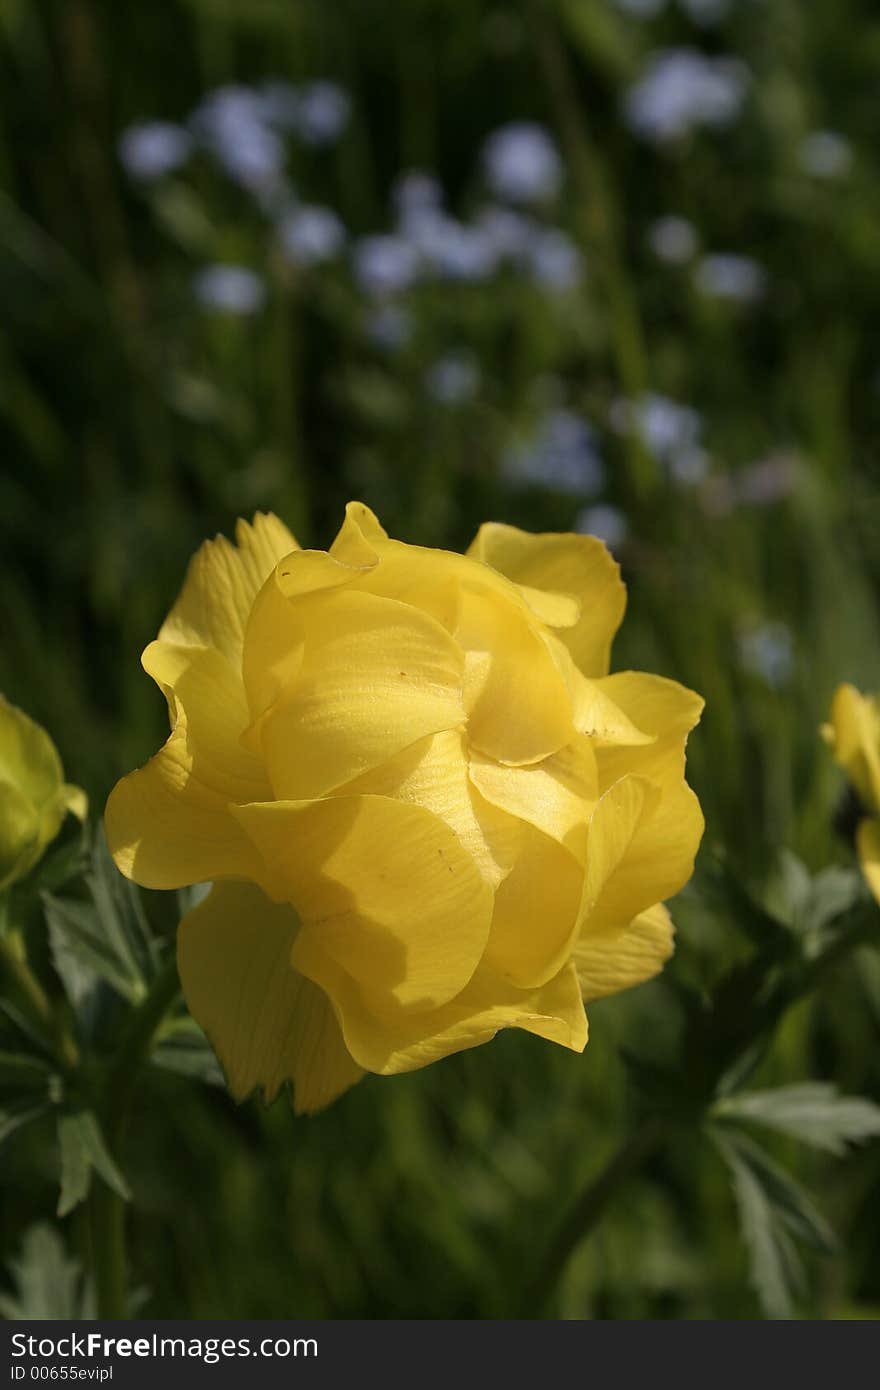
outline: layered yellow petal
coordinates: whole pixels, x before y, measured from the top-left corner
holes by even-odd
[[[578,620],[561,634],[580,670],[590,676],[603,676],[608,670],[611,643],[623,617],[627,593],[620,578],[619,567],[602,543],[595,538],[573,534],[531,534],[501,523],[486,523],[481,527],[467,553],[523,587],[573,595],[581,604]]]
[[[643,912],[625,926],[605,927],[583,933],[576,944],[573,958],[585,1003],[643,982],[659,972],[673,951],[674,937],[672,921],[665,905],[658,903]]]
[[[483,797],[504,811],[528,823],[566,847],[580,863],[584,863],[588,819],[598,795],[596,757],[589,739],[580,735],[571,743],[538,763],[520,767],[506,766],[472,752],[470,760],[470,778]]]
[[[292,902],[304,926],[294,952],[295,964],[312,940],[359,982],[377,1011],[433,1008],[455,996],[471,978],[486,946],[492,910],[492,893],[473,860],[450,827],[423,807],[374,795],[354,795],[315,801],[282,801],[236,808],[235,814],[264,859],[263,880],[272,895]]]
[[[463,663],[461,651],[435,620],[407,604],[371,594],[346,590],[328,595],[316,594],[291,604],[289,634],[279,633],[279,658],[288,639],[296,656],[296,672],[275,704],[262,716],[259,732],[264,757],[275,795],[282,800],[321,796],[382,763],[423,737],[464,724],[462,697]]]
[[[664,784],[684,776],[686,742],[688,734],[698,722],[704,705],[703,699],[677,682],[645,673],[628,671],[614,674],[596,683],[597,688],[634,724],[651,736],[649,743],[642,747],[626,747],[602,746],[597,749],[600,789],[604,790],[625,775],[634,773]]]
[[[581,913],[584,931],[593,931],[631,920],[654,903],[673,896],[689,880],[705,823],[696,796],[682,779],[661,787],[642,777],[630,776],[620,779],[600,797],[590,823],[584,898]]]
[[[544,984],[559,971],[569,956],[577,933],[584,878],[583,867],[573,855],[554,839],[524,823],[514,867],[496,891],[492,925],[484,958],[487,965],[504,980],[519,988],[531,988]]]
[[[575,731],[566,685],[545,643],[525,613],[504,598],[462,586],[455,638],[465,653],[464,701],[468,712],[468,740],[473,749],[504,764],[521,765],[542,760],[572,741]]]
[[[541,988],[519,990],[499,978],[488,966],[482,964],[469,985],[455,998],[437,1010],[421,1013],[399,1011],[379,1017],[372,1011],[362,989],[342,967],[313,943],[298,959],[302,969],[321,985],[333,1000],[348,1050],[365,1069],[385,1075],[415,1070],[448,1055],[487,1042],[502,1028],[517,1027],[579,1052],[587,1042],[587,1023],[576,972],[570,963]]]
[[[148,888],[174,888],[215,878],[255,877],[261,861],[229,810],[231,804],[265,799],[272,792],[261,761],[242,746],[239,739],[249,717],[242,686],[231,666],[217,649],[156,641],[143,652],[143,665],[165,692],[174,729],[167,743],[145,766],[121,780],[112,791],[105,812],[105,828],[110,849],[120,871]]]
[[[503,811],[488,805],[468,777],[467,745],[462,730],[446,730],[419,741],[380,766],[340,789],[340,794],[368,793],[396,799],[425,807],[452,829],[491,887],[495,888],[510,870],[513,860],[516,826]]]
[[[298,547],[295,538],[275,515],[257,513],[251,525],[241,519],[236,526],[236,545],[221,536],[203,544],[190,563],[182,591],[159,632],[159,639],[179,645],[191,645],[217,648],[235,668],[239,667],[244,632],[256,595],[279,560]]]
[[[880,811],[880,702],[874,697],[862,695],[852,684],[841,684],[833,697],[829,724],[822,727],[823,735],[832,747],[836,760],[842,767],[867,808]]]
[[[291,954],[300,925],[291,907],[271,902],[256,886],[246,883],[216,884],[207,898],[181,921],[178,936],[178,967],[188,1007],[209,1038],[223,1066],[231,1093],[240,1101],[260,1087],[269,1103],[286,1081],[293,1085],[296,1112],[313,1112],[330,1103],[364,1075],[345,1046],[340,1029],[326,995],[292,966]]]
[[[872,894],[880,903],[880,819],[864,819],[857,828],[856,837],[856,845],[862,871]]]
[[[120,871],[144,887],[170,889],[214,879],[237,878],[259,879],[263,863],[246,834],[230,813],[230,804],[224,784],[220,789],[213,783],[214,768],[195,760],[188,744],[186,720],[182,715],[166,744],[144,767],[121,779],[111,791],[105,810],[105,830],[109,849]]]

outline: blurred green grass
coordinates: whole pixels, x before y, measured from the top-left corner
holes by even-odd
[[[581,503],[559,487],[515,488],[500,465],[509,439],[533,428],[548,377],[572,407],[603,423],[619,394],[656,390],[701,411],[713,478],[737,482],[754,460],[783,450],[799,460],[793,489],[774,503],[718,505],[711,489],[683,487],[602,423],[607,500],[626,515],[630,534],[619,552],[631,598],[613,664],[657,670],[701,691],[708,709],[689,750],[689,774],[707,815],[706,853],[721,847],[744,878],[762,880],[785,845],[816,869],[849,856],[831,827],[841,782],[816,733],[839,680],[880,688],[877,330],[880,271],[875,96],[880,70],[880,19],[867,0],[735,4],[722,28],[702,31],[669,6],[647,28],[605,3],[490,4],[483,0],[342,0],[334,6],[278,0],[190,0],[134,10],[103,0],[4,0],[0,8],[0,556],[0,689],[53,733],[70,778],[88,787],[96,814],[115,778],[146,759],[164,737],[164,701],[138,667],[199,541],[258,507],[278,509],[306,545],[327,545],[349,497],[361,496],[402,539],[461,548],[486,517],[540,529],[569,529]],[[504,1316],[565,1205],[625,1132],[632,1106],[620,1046],[649,1046],[668,1014],[663,980],[591,1009],[592,1042],[581,1059],[516,1035],[394,1081],[370,1079],[322,1117],[296,1122],[283,1101],[268,1112],[151,1072],[144,1081],[125,1149],[141,1212],[132,1229],[132,1262],[154,1316]],[[415,339],[391,359],[364,343],[361,299],[342,270],[292,276],[252,206],[206,170],[154,192],[132,186],[115,155],[119,132],[140,117],[179,119],[214,85],[272,77],[337,79],[351,95],[354,119],[337,147],[296,166],[301,195],[334,207],[354,236],[384,227],[393,176],[413,164],[438,172],[454,207],[479,201],[475,151],[493,126],[527,116],[553,128],[569,170],[561,215],[587,257],[584,286],[556,302],[514,281],[419,288]],[[755,1315],[726,1178],[714,1155],[679,1145],[655,1160],[572,1264],[553,1309],[558,1316],[746,1317]],[[746,114],[735,127],[660,155],[634,140],[619,121],[621,93],[651,49],[685,43],[738,54],[754,74]],[[819,1073],[876,1098],[880,983],[876,952],[864,951],[822,1001],[795,1012],[761,1075],[772,1082]],[[880,1305],[880,1158],[869,1150],[849,1158],[825,1196],[847,1251],[816,1274],[812,1308],[824,1317]],[[670,211],[690,218],[707,247],[736,248],[764,266],[769,289],[757,308],[709,302],[681,269],[660,267],[644,247],[649,221]],[[35,1130],[7,1148],[0,1206],[5,1257],[46,1206],[53,1160],[48,1136]],[[200,262],[237,258],[265,272],[270,296],[256,319],[199,313],[188,286]],[[833,120],[854,147],[853,171],[839,186],[804,177],[795,155],[804,134]],[[440,354],[463,344],[479,358],[482,385],[473,399],[448,408],[424,391],[424,372]],[[742,636],[771,622],[791,634],[792,670],[777,683],[741,662]],[[683,913],[681,971],[691,950],[731,956],[732,936],[699,909]],[[795,1156],[801,1170],[821,1180],[822,1162]]]

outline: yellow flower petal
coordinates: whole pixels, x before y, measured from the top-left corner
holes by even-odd
[[[263,864],[253,845],[231,813],[227,794],[213,785],[213,768],[196,762],[188,745],[186,721],[181,713],[176,728],[162,749],[142,768],[121,779],[112,790],[105,811],[105,830],[110,851],[120,872],[147,888],[170,889],[214,879],[234,878],[257,879]]]
[[[544,640],[566,686],[571,707],[574,727],[580,733],[589,736],[597,747],[618,745],[627,748],[654,743],[654,736],[639,728],[605,688],[605,682],[591,679],[578,669],[567,647],[555,634],[547,633]]]
[[[234,813],[264,857],[265,881],[273,896],[291,901],[304,925],[294,952],[295,964],[312,939],[362,985],[377,1009],[432,1008],[451,999],[469,981],[485,949],[492,909],[492,892],[453,831],[431,812],[412,804],[370,794],[301,802],[283,801],[237,808]]]
[[[370,1071],[388,1075],[414,1070],[448,1055],[489,1041],[501,1028],[518,1027],[578,1052],[582,1051],[587,1042],[587,1023],[576,973],[570,962],[550,981],[538,989],[519,990],[504,982],[483,964],[469,984],[456,998],[437,1010],[421,1013],[399,1011],[379,1017],[371,1010],[363,992],[342,967],[313,944],[299,963],[333,998],[347,1048],[355,1059]]]
[[[468,758],[466,742],[461,730],[447,730],[418,741],[390,760],[340,789],[340,795],[367,793],[393,798],[425,807],[451,828],[470,855],[491,887],[496,888],[513,865],[509,845],[517,827],[502,824],[511,817],[488,805],[468,778]]]
[[[492,592],[462,587],[455,638],[465,652],[465,705],[468,711],[468,738],[473,749],[503,764],[520,765],[540,761],[570,743],[575,733],[567,687],[542,636],[534,628],[525,611]]]
[[[276,704],[262,716],[259,734],[274,793],[280,800],[317,797],[343,785],[430,734],[462,725],[465,715],[461,697],[463,664],[461,652],[438,622],[410,605],[368,593],[336,591],[328,595],[316,594],[290,604],[289,632],[278,632],[277,659],[282,660],[285,647],[296,652],[296,674]]]
[[[668,910],[661,902],[643,912],[624,927],[608,927],[583,933],[575,947],[574,961],[585,1003],[643,982],[659,972],[673,951],[673,926]]]
[[[601,676],[607,673],[611,643],[623,617],[627,593],[620,577],[618,566],[602,543],[594,538],[572,534],[531,534],[501,523],[487,523],[480,528],[468,553],[520,585],[574,596],[580,603],[580,618],[561,635],[581,671],[590,676]]]
[[[870,890],[875,899],[880,903],[880,819],[864,819],[857,828],[856,843],[861,868]]]
[[[221,536],[203,544],[190,563],[183,589],[159,632],[159,639],[178,645],[191,645],[217,648],[235,668],[239,668],[244,631],[255,597],[279,560],[298,547],[296,540],[275,515],[257,513],[251,525],[241,519],[236,526],[236,546]]]
[[[111,853],[123,874],[151,888],[171,888],[211,879],[255,877],[261,861],[229,810],[231,803],[261,800],[272,794],[262,763],[239,742],[249,715],[241,682],[218,649],[156,641],[147,648],[142,659],[145,668],[165,691],[173,726],[172,736],[148,764],[120,781],[112,791],[105,812],[105,828]]]
[[[696,796],[682,779],[662,788],[643,778],[630,775],[617,782],[600,797],[590,823],[582,920],[586,933],[631,920],[654,903],[672,896],[688,881],[705,824]]]
[[[260,1086],[268,1103],[286,1081],[293,1084],[296,1112],[313,1112],[330,1103],[364,1075],[345,1047],[341,1031],[325,994],[291,965],[291,954],[299,927],[295,912],[287,906],[273,903],[255,886],[247,883],[216,884],[207,898],[181,921],[178,936],[178,967],[188,1007],[205,1032],[223,1065],[230,1091],[240,1101]]]
[[[677,682],[645,673],[628,671],[613,674],[595,685],[636,725],[651,736],[651,744],[640,748],[600,747],[597,751],[600,785],[602,791],[629,772],[665,783],[684,775],[686,736],[698,722],[705,702],[700,697]]]
[[[142,664],[166,695],[173,728],[182,715],[185,720],[188,751],[194,764],[196,775],[229,800],[245,802],[264,799],[270,795],[270,785],[261,760],[241,744],[241,737],[249,722],[249,711],[240,678],[216,648],[179,645],[160,640],[149,644],[142,656]]]
[[[880,810],[880,703],[876,698],[862,695],[852,684],[842,684],[836,691],[832,701],[830,724],[824,726],[822,732],[833,748],[835,759],[845,770],[849,779],[867,807],[873,810]]]
[[[15,786],[7,782],[0,781],[0,891],[27,872],[34,861],[34,854],[39,852],[39,818],[33,805]]]
[[[510,767],[472,753],[470,763],[470,779],[488,801],[540,830],[563,845],[583,864],[585,855],[588,819],[598,795],[596,758],[589,740],[581,735],[575,741],[538,763],[522,767]]]
[[[81,789],[63,782],[63,770],[57,749],[46,731],[21,710],[0,696],[0,890],[29,872],[58,833],[68,809],[83,820],[87,810],[87,797]]]
[[[558,972],[570,954],[578,929],[584,877],[583,867],[563,846],[530,825],[524,826],[514,867],[496,891],[494,913],[484,960],[501,978],[521,989],[543,985]]]

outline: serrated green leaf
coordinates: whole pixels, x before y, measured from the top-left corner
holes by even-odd
[[[729,1095],[714,1108],[718,1118],[752,1122],[792,1136],[814,1147],[838,1156],[845,1153],[847,1146],[880,1135],[880,1107],[865,1098],[841,1096],[832,1084],[821,1082],[808,1082],[764,1091]]]
[[[153,1051],[150,1060],[162,1069],[221,1088],[226,1085],[222,1070],[213,1051],[204,1035],[193,1020],[184,1019],[172,1035],[163,1039]]]
[[[712,1125],[709,1132],[731,1174],[744,1239],[749,1252],[751,1279],[765,1310],[772,1318],[792,1317],[795,1301],[802,1296],[805,1283],[802,1264],[792,1238],[796,1238],[823,1255],[834,1253],[836,1242],[832,1232],[802,1187],[749,1138],[734,1129]]]
[[[14,1296],[0,1294],[0,1315],[10,1320],[81,1319],[95,1318],[96,1312],[92,1283],[84,1277],[79,1262],[68,1256],[59,1234],[46,1223],[30,1227],[24,1236],[20,1255],[8,1263],[15,1287]]]
[[[124,1177],[107,1149],[97,1120],[92,1111],[81,1110],[65,1113],[60,1117],[58,1126],[61,1166],[61,1188],[57,1210],[59,1216],[65,1216],[88,1195],[93,1170],[98,1173],[113,1190],[126,1200],[130,1200],[130,1192]]]
[[[798,1255],[789,1236],[781,1229],[762,1185],[748,1164],[744,1162],[726,1138],[713,1131],[712,1137],[730,1172],[743,1239],[749,1255],[750,1278],[765,1313],[771,1318],[786,1319],[793,1316],[794,1302],[803,1287],[804,1276]]]
[[[782,849],[777,856],[774,868],[765,887],[763,902],[771,916],[789,928],[798,929],[806,912],[813,890],[813,882],[809,871],[800,859],[788,849]]]
[[[99,978],[107,982],[114,990],[132,1003],[136,1002],[143,996],[143,983],[137,971],[127,969],[129,962],[120,959],[104,935],[101,923],[93,904],[58,898],[46,893],[43,900],[53,961],[70,1000],[75,1008],[79,1008]]]
[[[129,978],[139,979],[143,994],[155,969],[156,946],[143,909],[139,889],[119,872],[110,855],[102,829],[96,838],[92,859],[92,869],[86,877],[104,936]]]
[[[863,880],[857,870],[833,866],[822,871],[813,879],[809,896],[803,910],[799,925],[807,933],[817,933],[848,911],[860,900],[864,893]]]

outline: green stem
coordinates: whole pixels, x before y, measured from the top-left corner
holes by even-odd
[[[122,1199],[100,1179],[95,1178],[89,1196],[89,1210],[91,1265],[96,1289],[98,1318],[116,1320],[127,1318],[127,1276],[124,1223],[124,1205]]]
[[[586,1187],[567,1214],[534,1277],[528,1285],[522,1304],[520,1316],[536,1318],[540,1316],[577,1246],[595,1228],[622,1182],[639,1168],[663,1137],[665,1126],[660,1117],[649,1117],[619,1148],[596,1179]]]
[[[114,1132],[119,1129],[131,1091],[131,1082],[138,1069],[147,1058],[166,1014],[180,991],[175,951],[171,949],[156,975],[147,994],[130,1016],[107,1080],[107,1102],[108,1122]]]
[[[10,932],[0,938],[0,971],[5,974],[26,1004],[30,1012],[42,1026],[54,1045],[59,1062],[65,1070],[75,1067],[78,1061],[78,1051],[75,1041],[28,963],[18,932]]]
[[[107,1078],[102,1113],[104,1132],[111,1150],[116,1147],[137,1072],[149,1055],[168,1010],[177,998],[180,990],[175,953],[172,948],[158,971],[146,996],[132,1013]],[[89,1196],[90,1220],[91,1265],[96,1287],[99,1317],[109,1319],[127,1318],[128,1313],[124,1202],[116,1192],[96,1177]]]

